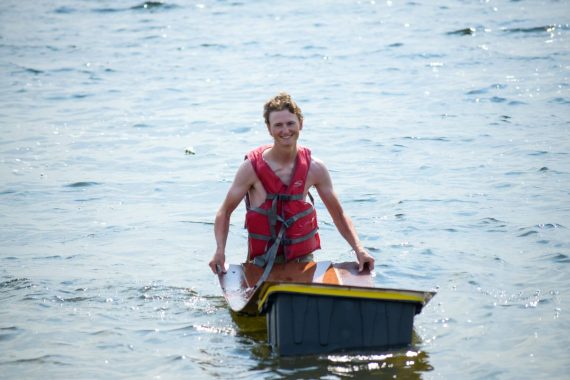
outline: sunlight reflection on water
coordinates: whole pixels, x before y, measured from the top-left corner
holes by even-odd
[[[568,339],[559,334],[570,327],[564,296],[570,290],[566,276],[570,254],[568,197],[570,157],[568,130],[568,31],[566,2],[391,2],[263,3],[206,1],[196,5],[182,2],[20,2],[9,0],[1,4],[0,81],[1,85],[0,202],[0,299],[11,306],[0,311],[0,362],[6,377],[62,377],[333,378],[363,376],[450,378],[461,368],[463,378],[566,376]],[[267,344],[264,319],[244,320],[229,313],[216,280],[206,266],[213,251],[212,218],[247,150],[269,141],[260,115],[263,102],[280,89],[291,92],[303,108],[306,121],[301,142],[327,163],[346,211],[351,215],[365,246],[378,259],[374,281],[379,286],[438,290],[438,294],[416,319],[414,345],[403,350],[295,358],[275,358]],[[337,261],[353,260],[353,256],[317,198],[323,248],[316,258]],[[228,261],[239,264],[244,257],[243,205],[234,214],[228,242]]]

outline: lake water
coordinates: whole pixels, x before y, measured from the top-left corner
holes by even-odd
[[[0,378],[113,378],[208,379],[307,378],[504,379],[566,379],[570,365],[570,232],[570,5],[568,1],[302,1],[170,1],[163,2],[62,0],[27,1],[3,0],[0,7]],[[281,359],[272,354],[257,320],[233,318],[207,265],[214,250],[213,217],[246,151],[270,141],[261,116],[264,101],[282,89],[293,94],[306,116],[301,141],[329,166],[338,193],[363,242],[377,260],[376,286],[439,291],[415,321],[415,344],[405,349]],[[317,200],[323,246],[317,260],[352,261],[348,245],[340,238],[322,204]],[[226,259],[233,264],[244,260],[246,239],[241,205],[233,216]]]

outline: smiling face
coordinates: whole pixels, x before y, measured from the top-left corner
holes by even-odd
[[[273,138],[276,145],[284,146],[294,146],[298,140],[299,134],[302,128],[302,123],[297,116],[297,115],[285,109],[278,111],[272,111],[269,115],[268,131]]]

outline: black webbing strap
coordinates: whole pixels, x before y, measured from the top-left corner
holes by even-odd
[[[291,194],[273,193],[269,193],[271,194],[267,194],[266,200],[272,200],[276,199],[278,200],[285,201],[302,200],[303,198],[303,194]]]
[[[259,207],[252,207],[247,209],[250,211],[251,211],[264,215],[268,215],[269,211],[270,210],[263,209]]]
[[[270,236],[260,234],[252,233],[248,233],[248,237],[254,239],[259,240],[268,241],[272,240]]]
[[[313,212],[314,208],[311,206],[311,207],[305,210],[294,215],[286,220],[281,220],[283,219],[279,218],[280,220],[286,228],[288,228],[294,223],[300,219],[308,215]]]
[[[268,251],[262,256],[258,256],[254,258],[253,263],[258,266],[266,266],[261,276],[255,285],[254,289],[258,288],[262,284],[263,284],[268,277],[275,262],[279,246],[285,230],[286,229],[282,227],[275,241]],[[263,263],[258,264],[256,261],[263,261]]]
[[[283,243],[284,245],[288,245],[297,244],[305,241],[311,238],[317,233],[318,229],[318,227],[317,227],[310,232],[298,238],[292,239],[283,239]]]
[[[307,193],[307,194],[312,204],[314,205],[315,201],[314,203],[314,199],[311,193],[310,192],[309,190]]]

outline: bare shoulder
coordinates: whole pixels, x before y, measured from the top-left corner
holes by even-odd
[[[324,162],[316,157],[312,157],[311,164],[309,168],[308,177],[308,181],[312,185],[318,186],[320,184],[329,180],[330,176],[327,168]]]
[[[257,176],[253,167],[252,163],[246,159],[242,163],[238,169],[235,178],[234,182],[238,183],[251,185],[257,181]]]
[[[250,160],[249,159],[245,159],[241,164],[239,168],[238,169],[238,173],[248,174],[255,173],[253,166]]]
[[[312,157],[311,160],[310,170],[312,170],[316,172],[321,171],[327,171],[327,169],[325,163],[320,159],[316,157]]]

